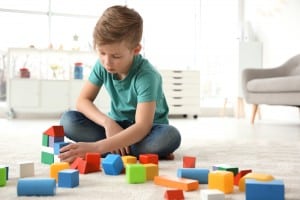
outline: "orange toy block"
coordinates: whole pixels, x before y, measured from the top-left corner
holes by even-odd
[[[253,179],[259,181],[270,181],[274,180],[274,177],[272,175],[266,174],[255,173],[251,172],[252,173],[249,173],[242,177],[239,182],[239,189],[242,193],[243,192],[245,191],[245,179]]]
[[[184,198],[183,191],[181,190],[166,190],[164,196],[165,200],[184,200]]]
[[[233,187],[234,177],[233,172],[216,170],[217,171],[213,171],[208,174],[208,188],[211,189],[218,189],[222,191],[226,194],[232,193],[233,191]]]
[[[159,165],[158,164],[158,162],[159,158],[157,154],[140,154],[139,157],[139,162],[142,164],[146,164],[150,163]]]
[[[86,159],[85,159],[87,163],[87,173],[95,172],[100,171],[101,171],[100,166],[101,159],[100,157],[100,153],[86,153]]]
[[[199,182],[196,180],[183,178],[179,178],[175,177],[176,178],[165,176],[155,176],[154,178],[154,182],[155,184],[167,187],[179,189],[186,191],[188,191],[197,190],[199,187]]]
[[[251,172],[253,171],[249,169],[250,170],[242,170],[238,172],[238,173],[234,178],[234,185],[239,186],[239,181],[242,177]]]
[[[56,179],[56,183],[58,180],[58,172],[65,169],[69,169],[70,167],[69,163],[65,162],[61,162],[57,163],[54,163],[50,165],[50,178],[52,178]]]
[[[196,158],[197,157],[185,156],[183,158],[183,168],[195,168]]]
[[[158,176],[158,165],[150,163],[148,164],[143,164],[146,170],[146,179],[149,180],[153,180],[155,176]]]
[[[136,164],[137,162],[137,158],[135,156],[131,156],[127,155],[129,156],[123,156],[121,157],[124,165],[125,166],[128,164]]]
[[[49,135],[47,136],[60,137],[64,137],[64,130],[63,126],[51,126],[49,129],[44,132],[44,134]]]

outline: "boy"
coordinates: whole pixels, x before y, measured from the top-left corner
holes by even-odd
[[[168,106],[162,88],[162,80],[159,74],[148,61],[139,54],[141,49],[140,41],[142,37],[143,21],[140,15],[135,11],[124,6],[114,6],[105,10],[96,25],[93,34],[94,42],[94,46],[99,58],[94,67],[77,100],[77,111],[67,111],[61,118],[60,123],[64,128],[66,137],[76,142],[62,148],[59,156],[62,161],[71,162],[77,157],[84,157],[87,152],[98,152],[103,156],[108,153],[117,153],[121,155],[132,155],[138,157],[139,154],[148,153],[158,154],[160,158],[168,158],[172,159],[173,153],[180,145],[181,141],[181,137],[179,131],[174,127],[168,124]],[[102,86],[104,86],[109,94],[111,99],[111,108],[108,116],[102,112],[93,103]]]

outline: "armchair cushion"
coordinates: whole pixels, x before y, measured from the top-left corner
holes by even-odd
[[[253,79],[248,82],[246,87],[249,92],[260,93],[276,93],[295,92],[300,92],[300,75],[296,76],[279,77],[267,78]]]

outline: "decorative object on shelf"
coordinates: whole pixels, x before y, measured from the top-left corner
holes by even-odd
[[[20,68],[20,77],[23,78],[30,78],[30,72],[28,68],[24,67],[22,68]]]
[[[57,79],[57,73],[60,67],[61,66],[56,65],[52,64],[54,65],[50,65],[51,71],[52,69],[53,75],[52,74],[53,78],[53,79]]]
[[[74,79],[83,79],[83,64],[80,62],[76,62],[74,68]]]

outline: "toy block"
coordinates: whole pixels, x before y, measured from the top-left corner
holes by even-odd
[[[183,159],[183,168],[195,168],[196,158],[197,157],[188,156],[184,156]]]
[[[245,179],[253,179],[259,181],[270,181],[274,180],[274,177],[272,175],[266,174],[256,173],[250,172],[252,173],[249,173],[242,177],[239,182],[239,190],[242,192],[246,191],[245,190]]]
[[[146,180],[146,171],[145,167],[141,164],[129,164],[127,165],[126,166],[126,178],[128,183],[133,184],[140,183],[144,183]]]
[[[77,187],[79,184],[79,171],[74,169],[67,169],[59,171],[58,176],[58,187],[70,188]]]
[[[213,168],[214,172],[216,170],[220,170],[229,171],[233,172],[234,176],[237,175],[238,171],[239,171],[238,167],[236,167],[226,164],[217,164],[219,165],[214,165]]]
[[[119,175],[122,171],[124,167],[123,162],[120,155],[116,154],[109,154],[103,159],[102,163],[102,167],[105,173],[105,174],[110,175]]]
[[[58,175],[59,171],[66,169],[69,169],[70,167],[69,163],[65,162],[61,162],[57,163],[54,163],[50,165],[50,177],[55,179],[57,183],[58,179]]]
[[[181,178],[185,178],[197,180],[201,184],[206,184],[208,183],[208,179],[209,169],[197,168],[181,168],[177,170],[177,177]]]
[[[184,197],[183,190],[178,190],[178,189],[176,190],[166,190],[164,195],[164,199],[167,200],[184,200]]]
[[[284,185],[282,180],[274,180],[266,182],[264,181],[259,181],[252,179],[246,179],[246,193],[245,191],[246,200],[272,200],[284,200],[285,198],[284,196],[285,192]]]
[[[54,163],[54,154],[53,154],[46,152],[42,151],[41,154],[41,163],[47,164],[51,165],[50,164]]]
[[[64,137],[59,137],[55,136],[57,137],[49,136],[49,145],[48,143],[49,147],[50,147],[54,148],[54,144],[59,142],[63,142],[64,141]]]
[[[244,176],[247,174],[252,172],[252,170],[250,169],[248,170],[243,170],[239,171],[239,172],[236,176],[235,174],[234,181],[234,185],[239,186],[239,180]]]
[[[83,160],[79,160],[78,167],[78,169],[80,174],[87,174],[88,172],[87,165],[88,165],[86,160],[82,159]]]
[[[43,134],[42,137],[42,146],[44,146],[48,147],[49,145],[49,136],[45,134]]]
[[[52,126],[43,133],[49,136],[56,137],[64,137],[64,130],[63,126]]]
[[[0,166],[0,187],[1,187],[6,185],[7,177],[7,168],[4,166]]]
[[[87,155],[86,156],[85,159],[87,163],[87,173],[96,172],[101,171],[100,167],[101,157],[100,153],[94,153],[89,152],[85,154]]]
[[[19,163],[19,174],[20,178],[29,177],[35,176],[34,175],[34,163],[32,162],[21,162],[23,163]]]
[[[225,195],[222,191],[215,189],[202,189],[200,192],[200,199],[203,200],[225,200]]]
[[[196,180],[182,178],[163,176],[155,176],[154,178],[154,182],[155,184],[167,187],[179,189],[186,191],[188,191],[197,190],[199,187],[199,182]]]
[[[223,171],[217,170],[218,171],[213,171],[208,174],[208,189],[217,189],[222,191],[226,194],[232,193],[233,191],[233,185],[234,177],[232,172],[227,171]]]
[[[55,142],[54,145],[53,150],[54,148],[54,155],[59,155],[60,153],[60,149],[63,147],[68,145],[69,144],[71,143],[62,141],[60,142]]]
[[[136,164],[137,162],[137,158],[135,156],[131,156],[127,155],[128,156],[122,156],[122,160],[125,167],[127,164]]]
[[[0,165],[0,168],[6,168],[6,180],[10,179],[9,178],[9,167],[6,165]]]
[[[77,157],[71,164],[70,167],[72,169],[78,169],[79,164],[83,159],[81,157]]]
[[[154,178],[154,177],[159,175],[158,165],[150,163],[148,164],[143,164],[146,170],[146,179],[149,180],[153,180]]]
[[[17,185],[17,195],[20,196],[54,196],[56,192],[56,184],[55,179],[51,178],[21,178],[23,179],[19,179]]]
[[[159,165],[158,164],[158,162],[159,158],[157,154],[140,154],[139,157],[139,162],[142,164],[146,164],[150,163]]]

